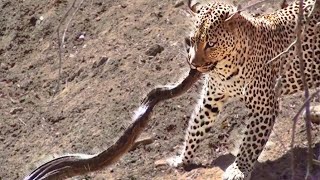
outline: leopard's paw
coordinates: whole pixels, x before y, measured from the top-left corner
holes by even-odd
[[[246,175],[242,172],[241,171],[236,164],[237,163],[234,163],[230,165],[226,170],[223,175],[223,180],[248,180],[251,178],[247,176],[244,176]]]
[[[167,159],[166,160],[167,164],[172,167],[180,167],[184,165],[183,161],[183,157],[181,156],[174,156],[172,157],[171,157]]]

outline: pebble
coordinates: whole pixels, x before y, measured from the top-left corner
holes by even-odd
[[[159,53],[161,53],[164,49],[165,48],[159,45],[160,44],[156,44],[152,46],[145,52],[146,55],[151,56],[155,56]]]
[[[176,3],[174,5],[175,8],[177,8],[185,4],[184,3],[182,0],[180,0],[176,1]]]
[[[109,57],[105,57],[105,56],[101,58],[99,62],[96,61],[96,63],[95,61],[93,65],[92,68],[96,68],[100,66],[105,64],[107,62],[108,58]]]
[[[310,120],[311,122],[316,124],[320,124],[320,105],[318,105],[312,106],[311,104],[310,109]],[[306,118],[306,114],[304,111],[303,116],[305,118]]]
[[[23,111],[23,108],[21,107],[18,107],[14,108],[10,110],[10,114],[17,114],[15,113],[19,112]]]
[[[84,40],[85,38],[85,37],[82,33],[79,37],[80,40]]]
[[[158,71],[162,70],[161,69],[161,66],[157,65],[156,65],[155,69]]]
[[[0,68],[4,70],[8,70],[9,68],[7,64],[3,63],[1,63],[0,66]]]

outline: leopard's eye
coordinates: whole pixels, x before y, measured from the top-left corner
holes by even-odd
[[[206,50],[207,48],[211,48],[217,43],[211,42],[213,41],[208,41],[206,44],[206,48],[205,46]]]

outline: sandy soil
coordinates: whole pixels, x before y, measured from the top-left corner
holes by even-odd
[[[72,4],[72,0],[1,0],[0,5],[0,124],[0,179],[21,179],[37,166],[51,157],[68,153],[96,153],[110,146],[130,123],[132,114],[146,93],[156,86],[176,82],[184,76],[188,70],[183,40],[191,30],[191,21],[186,10],[186,3],[174,0],[165,1],[149,0],[93,0],[85,1],[80,5],[78,0],[75,7],[79,10],[73,15],[73,10],[61,29],[61,35],[69,21],[63,52],[61,84],[58,90],[59,68],[58,49],[56,29],[63,15]],[[218,128],[213,130],[214,135],[204,142],[196,160],[199,165],[192,169],[172,168],[165,166],[156,166],[155,162],[177,154],[183,142],[185,129],[202,84],[200,82],[187,93],[181,97],[163,103],[155,109],[152,120],[144,135],[156,138],[155,142],[149,145],[139,147],[125,156],[117,163],[100,172],[87,175],[83,178],[94,179],[219,179],[222,172],[232,160],[231,155],[222,155],[213,148],[217,140]],[[289,147],[292,127],[291,119],[303,101],[302,93],[284,98],[281,112],[271,138],[253,174],[252,179],[291,179],[291,151]],[[301,118],[297,127],[296,143],[296,178],[301,179],[305,171],[306,147],[305,128]],[[237,102],[227,106],[221,116],[221,121],[228,121],[232,123],[243,122],[246,116],[242,105]],[[316,156],[319,156],[320,129],[318,125],[313,125],[314,142]],[[258,13],[274,10],[279,7],[274,1],[254,10]]]

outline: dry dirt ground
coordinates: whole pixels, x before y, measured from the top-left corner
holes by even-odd
[[[175,82],[182,78],[188,70],[183,43],[184,37],[189,34],[191,21],[186,11],[186,3],[173,0],[166,1],[150,0],[86,0],[81,5],[79,0],[61,28],[61,35],[69,21],[62,56],[61,86],[58,90],[59,66],[57,36],[56,30],[63,15],[72,4],[72,0],[0,0],[0,120],[0,179],[21,179],[37,166],[54,155],[61,155],[67,153],[96,153],[110,146],[130,123],[132,114],[146,93],[156,86]],[[181,97],[163,103],[155,109],[151,122],[144,135],[155,138],[155,142],[149,145],[141,146],[130,152],[114,165],[103,170],[82,177],[88,179],[219,179],[222,171],[233,158],[228,155],[222,155],[214,149],[215,135],[204,142],[195,162],[202,165],[191,170],[176,169],[165,166],[155,166],[156,161],[177,154],[184,138],[184,131],[201,87],[200,82],[187,93]],[[291,178],[291,152],[289,148],[292,124],[291,120],[303,100],[302,93],[284,98],[282,110],[272,136],[253,174],[253,179],[264,179],[269,180]],[[301,118],[297,127],[296,143],[296,178],[301,179],[305,171],[306,147],[305,129]],[[246,116],[241,105],[235,103],[227,106],[220,117],[235,122],[241,122]],[[316,156],[319,156],[319,125],[313,125],[314,142]],[[279,8],[276,0],[255,10],[259,13]],[[76,8],[78,12],[72,15]]]

